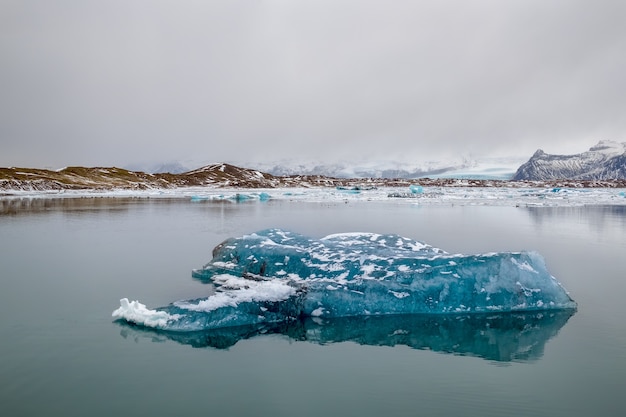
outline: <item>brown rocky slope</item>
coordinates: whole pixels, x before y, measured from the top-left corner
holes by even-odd
[[[92,167],[70,167],[55,171],[51,170],[26,168],[0,168],[0,192],[7,194],[18,191],[94,190],[94,191],[123,190],[166,189],[189,187],[244,188],[311,187],[373,187],[392,186],[403,187],[413,184],[426,186],[469,187],[535,187],[539,186],[589,188],[595,187],[612,188],[626,188],[626,180],[581,181],[577,180],[525,181],[446,179],[431,179],[427,178],[411,179],[367,178],[348,179],[319,176],[276,176],[255,170],[243,168],[228,164],[213,164],[191,171],[179,174],[171,174],[167,173],[153,174],[116,168]]]

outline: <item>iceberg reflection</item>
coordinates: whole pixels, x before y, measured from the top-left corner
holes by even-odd
[[[557,334],[575,312],[574,310],[560,310],[555,311],[504,313],[496,314],[363,316],[326,319],[308,317],[294,321],[214,329],[195,332],[171,332],[138,326],[122,321],[117,322],[122,328],[121,332],[122,337],[136,340],[146,338],[154,342],[162,342],[170,340],[197,348],[207,347],[221,349],[229,348],[239,341],[262,335],[279,334],[295,341],[304,341],[324,345],[345,342],[374,346],[405,346],[415,349],[428,350],[449,354],[479,357],[487,360],[501,362],[537,360],[542,357],[546,343]]]

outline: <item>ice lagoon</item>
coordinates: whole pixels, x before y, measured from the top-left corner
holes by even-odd
[[[32,198],[0,199],[0,371],[0,415],[106,415],[136,413],[154,416],[211,413],[222,415],[408,415],[418,411],[431,415],[503,416],[508,415],[582,416],[593,415],[622,415],[623,384],[626,379],[626,326],[622,311],[626,264],[626,206],[618,203],[621,190],[562,191],[536,190],[536,196],[504,197],[518,190],[469,190],[471,198],[454,189],[455,200],[427,196],[436,191],[425,188],[420,198],[388,198],[380,189],[351,194],[330,190],[314,199],[306,195],[277,196],[274,189],[266,202],[256,198],[238,202],[219,198],[191,201],[191,194],[93,198]],[[565,310],[341,317],[312,316],[301,320],[239,327],[237,332],[216,329],[193,332],[155,331],[111,320],[121,295],[151,306],[165,306],[173,301],[209,298],[217,293],[214,283],[190,275],[212,257],[211,249],[228,238],[246,235],[269,228],[290,230],[316,240],[338,233],[365,231],[381,235],[393,234],[443,248],[451,254],[518,253],[530,250],[541,254],[548,269],[577,301],[577,311]],[[205,190],[206,195],[234,195],[245,190]],[[479,198],[477,193],[504,198]]]

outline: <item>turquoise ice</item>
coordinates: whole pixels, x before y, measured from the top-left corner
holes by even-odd
[[[280,229],[270,229],[226,240],[214,249],[212,260],[201,269],[193,271],[193,276],[216,287],[216,293],[206,298],[176,302],[155,310],[149,309],[139,302],[122,299],[120,308],[113,312],[113,317],[140,325],[174,331],[190,331],[296,320],[306,317],[328,318],[401,314],[444,314],[531,311],[577,308],[563,286],[547,271],[543,258],[536,252],[502,252],[472,255],[450,254],[421,242],[401,236],[370,233],[342,233],[316,239]]]

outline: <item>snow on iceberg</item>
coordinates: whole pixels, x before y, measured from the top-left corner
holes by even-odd
[[[277,323],[308,317],[332,318],[375,315],[510,312],[562,309],[575,309],[576,304],[557,280],[547,272],[543,258],[537,252],[508,252],[471,255],[450,254],[426,244],[400,236],[369,233],[350,233],[336,234],[317,239],[278,229],[269,229],[240,237],[228,239],[213,250],[213,259],[201,269],[193,271],[193,276],[216,286],[216,293],[206,298],[176,302],[153,311],[137,301],[121,300],[121,307],[113,312],[113,317],[142,326],[171,331],[196,331],[237,326]]]

